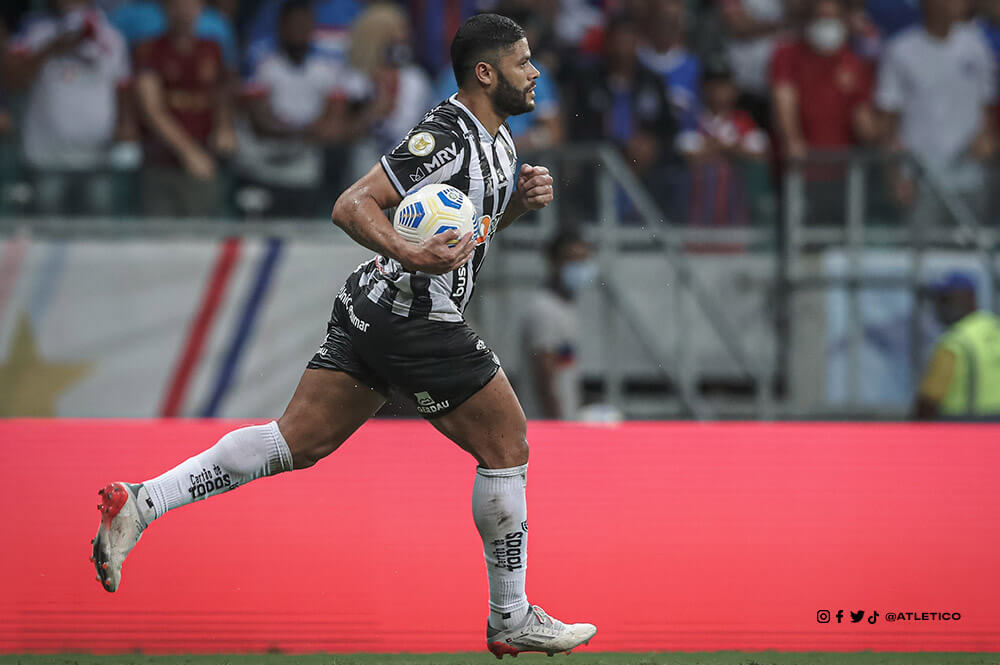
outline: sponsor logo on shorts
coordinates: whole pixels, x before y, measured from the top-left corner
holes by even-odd
[[[436,413],[448,408],[450,405],[450,400],[445,400],[441,402],[436,402],[428,392],[422,391],[414,394],[417,402],[417,412],[424,414],[431,414]]]
[[[482,351],[486,349],[486,345],[484,341],[482,339],[478,339],[476,343],[476,347],[475,347],[477,351]]]
[[[362,320],[356,315],[352,304],[348,304],[347,307],[351,323],[361,332],[366,332],[370,325],[370,323]]]

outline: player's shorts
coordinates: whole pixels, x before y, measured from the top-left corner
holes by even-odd
[[[465,323],[443,322],[399,316],[377,305],[359,291],[351,292],[348,282],[336,298],[324,342],[307,366],[311,369],[325,369],[345,372],[384,396],[388,396],[390,386],[398,388],[416,403],[416,409],[424,418],[431,419],[451,412],[488,383],[500,368],[498,357]]]

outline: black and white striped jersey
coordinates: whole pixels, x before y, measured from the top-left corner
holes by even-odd
[[[494,138],[477,118],[453,95],[427,113],[423,119],[391,153],[380,158],[381,165],[400,195],[404,196],[428,184],[443,183],[456,187],[468,196],[480,217],[480,232],[475,250],[469,262],[449,274],[437,275],[407,271],[394,259],[378,256],[360,266],[356,272],[360,287],[371,301],[399,315],[439,321],[461,322],[493,235],[516,187],[516,153],[513,140],[505,124]]]

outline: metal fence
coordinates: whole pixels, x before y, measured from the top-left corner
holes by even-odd
[[[865,293],[906,293],[911,305],[905,321],[909,379],[918,375],[934,331],[926,325],[923,283],[939,263],[934,253],[953,252],[967,266],[972,262],[985,276],[984,291],[990,303],[1000,272],[996,258],[998,234],[989,169],[980,192],[955,192],[908,156],[857,152],[818,154],[790,167],[779,184],[762,164],[729,164],[697,169],[679,166],[636,175],[614,148],[604,145],[575,145],[524,157],[550,167],[558,187],[554,204],[505,230],[488,265],[473,313],[489,330],[514,317],[519,294],[540,281],[540,246],[558,227],[578,226],[594,246],[600,267],[600,281],[586,300],[590,355],[583,364],[589,387],[599,401],[618,408],[627,417],[756,418],[905,417],[906,403],[865,399]],[[23,233],[77,240],[94,238],[268,236],[349,240],[327,227],[328,220],[186,220],[141,218],[129,213],[93,219],[31,214],[17,203],[29,183],[10,170],[0,183],[8,206],[0,217],[0,235]],[[893,200],[892,176],[905,171],[913,177],[915,197],[909,206]],[[902,262],[903,269],[881,273],[867,265],[872,251]],[[843,328],[841,360],[830,361],[831,330]],[[754,285],[738,293],[742,268],[754,274]],[[837,388],[847,399],[831,399],[831,374],[841,375]]]

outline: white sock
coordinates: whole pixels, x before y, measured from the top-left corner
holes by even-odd
[[[148,523],[172,509],[228,491],[253,480],[292,469],[292,455],[276,423],[272,422],[265,425],[246,427],[228,433],[210,448],[157,477],[142,484],[138,491],[138,505],[141,515]]]
[[[525,591],[527,540],[526,500],[525,495],[527,465],[505,469],[486,469],[478,466],[473,491],[473,514],[475,523],[483,541],[490,589],[490,625],[499,629],[513,628],[522,621],[528,610],[528,603]]]

